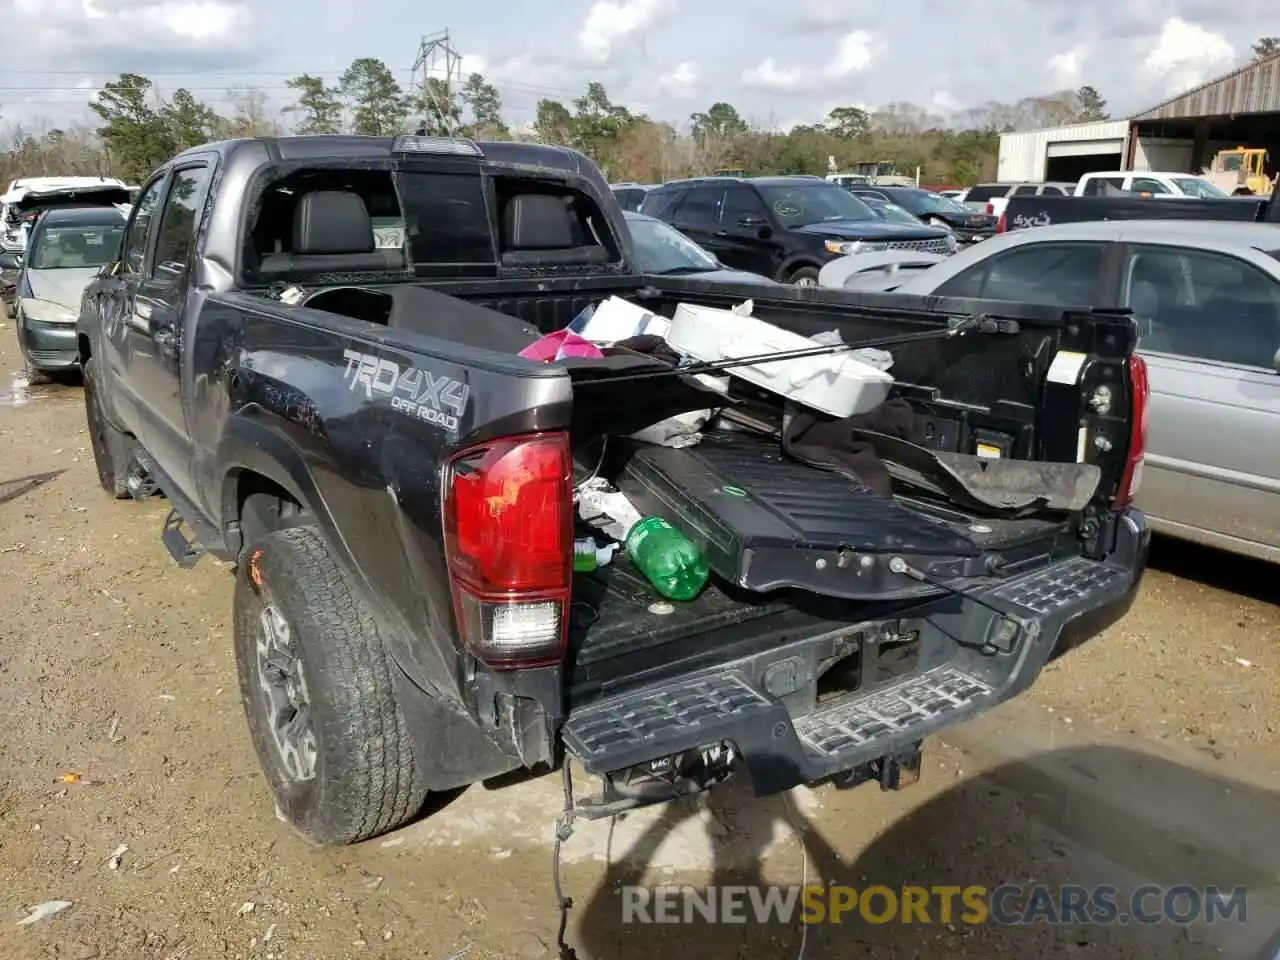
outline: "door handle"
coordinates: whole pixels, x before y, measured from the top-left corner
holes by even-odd
[[[728,237],[729,235],[728,230],[720,229],[715,232],[715,236],[722,237]]]

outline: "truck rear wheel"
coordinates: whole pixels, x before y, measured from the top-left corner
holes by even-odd
[[[234,597],[234,640],[241,695],[255,749],[284,819],[313,843],[337,845],[359,842],[400,826],[422,809],[427,792],[414,757],[403,712],[397,702],[392,671],[396,669],[374,617],[313,526],[296,526],[271,532],[249,547],[238,569]]]
[[[127,499],[130,495],[127,485],[128,472],[135,454],[136,446],[134,439],[108,422],[103,412],[101,400],[94,374],[94,365],[91,360],[86,360],[83,366],[83,391],[85,403],[87,426],[90,434],[91,446],[100,484],[104,490],[116,499]]]

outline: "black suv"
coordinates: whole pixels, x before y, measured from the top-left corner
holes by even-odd
[[[956,236],[959,243],[966,244],[980,241],[995,235],[997,226],[997,217],[969,209],[962,203],[921,188],[905,187],[855,185],[847,188],[856,196],[886,201],[900,206],[924,222],[949,228]]]
[[[891,249],[909,249],[941,254],[953,253],[958,245],[949,230],[889,222],[841,186],[811,177],[780,176],[751,178],[711,177],[672,182],[647,192],[640,212],[671,224],[733,268],[800,285],[816,285],[821,266],[843,255]]]

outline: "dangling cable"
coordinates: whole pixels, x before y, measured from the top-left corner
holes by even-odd
[[[556,821],[553,848],[553,887],[560,915],[557,942],[560,960],[577,960],[576,951],[566,942],[565,935],[567,928],[569,912],[573,905],[572,899],[564,896],[560,876],[560,855],[562,842],[568,840],[572,834],[574,813],[573,790],[570,765],[570,759],[566,754],[562,769],[562,778],[564,798],[563,811]]]

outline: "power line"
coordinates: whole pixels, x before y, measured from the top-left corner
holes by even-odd
[[[430,106],[447,134],[453,134],[455,125],[454,108],[455,76],[459,90],[462,85],[461,58],[450,42],[449,32],[447,28],[441,32],[421,38],[417,57],[414,64],[411,84],[419,87],[419,96],[423,111],[422,123],[419,132],[425,134],[432,125],[432,118],[427,114]],[[443,72],[443,81],[438,86],[432,84],[433,74]],[[418,82],[419,70],[421,78],[420,86]]]

